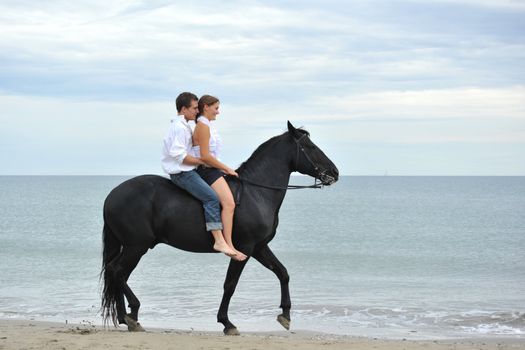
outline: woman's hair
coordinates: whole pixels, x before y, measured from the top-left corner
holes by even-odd
[[[204,110],[204,106],[210,106],[220,101],[219,100],[219,99],[213,96],[209,95],[203,95],[198,101],[198,106],[199,110],[198,117],[203,115]]]

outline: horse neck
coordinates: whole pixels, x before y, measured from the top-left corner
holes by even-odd
[[[292,170],[290,165],[289,152],[279,150],[269,149],[248,160],[244,166],[240,175],[241,177],[253,182],[263,185],[285,188],[288,186]]]

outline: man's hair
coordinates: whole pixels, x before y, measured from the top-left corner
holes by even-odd
[[[181,112],[182,108],[184,107],[188,108],[191,106],[191,102],[194,101],[198,101],[198,97],[194,94],[189,92],[183,92],[178,96],[176,100],[176,104],[177,112]]]

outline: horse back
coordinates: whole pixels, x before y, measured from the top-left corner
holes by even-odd
[[[167,178],[155,175],[141,175],[125,181],[111,191],[104,204],[104,220],[123,245],[148,245],[152,248],[159,243],[164,243],[185,250],[195,252],[213,252],[213,238],[206,230],[202,204],[195,198],[175,185]]]

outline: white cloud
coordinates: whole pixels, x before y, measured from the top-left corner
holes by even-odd
[[[57,59],[88,60],[136,59],[142,57],[155,55],[170,56],[174,52],[180,55],[197,55],[204,50],[224,52],[226,48],[237,53],[246,50],[270,48],[277,42],[264,34],[270,29],[274,31],[281,27],[302,26],[308,23],[299,15],[290,16],[290,13],[274,8],[258,6],[220,7],[211,11],[189,6],[161,6],[138,12],[126,12],[125,2],[116,5],[112,2],[94,2],[94,6],[79,3],[75,8],[68,6],[64,9],[43,6],[37,10],[30,6],[17,9],[5,5],[0,7],[2,15],[0,45],[30,53],[44,54]],[[252,35],[260,31],[258,37]]]
[[[26,151],[23,145],[33,142],[59,161],[64,155],[64,144],[72,144],[71,149],[98,149],[101,159],[118,159],[119,154],[147,152],[142,161],[157,170],[157,146],[166,121],[173,112],[172,99],[182,90],[213,94],[221,98],[223,111],[220,126],[230,148],[228,158],[235,162],[246,157],[262,141],[284,130],[287,118],[313,131],[315,139],[342,147],[352,142],[362,143],[415,145],[460,142],[505,145],[518,142],[523,136],[525,114],[523,78],[523,33],[515,15],[525,7],[523,2],[509,0],[361,1],[351,2],[304,3],[300,11],[286,3],[241,1],[220,4],[203,2],[181,5],[166,1],[65,1],[37,2],[20,0],[0,2],[0,94],[0,118],[5,121],[0,144],[12,150]],[[37,127],[28,132],[19,119]],[[74,135],[83,135],[76,144]]]
[[[461,85],[475,74],[482,83],[494,78],[486,68],[476,69],[483,60],[495,59],[508,61],[508,57],[519,57],[524,45],[503,43],[467,33],[437,33],[433,30],[414,31],[412,27],[381,17],[370,16],[366,7],[363,18],[358,12],[338,11],[336,7],[306,7],[301,11],[276,5],[272,6],[247,2],[230,3],[210,10],[203,5],[181,6],[165,2],[118,2],[96,1],[68,3],[64,2],[18,4],[9,2],[0,4],[0,49],[4,57],[4,74],[14,74],[15,78],[9,82],[15,92],[31,90],[16,75],[29,76],[32,81],[48,87],[40,93],[51,95],[68,91],[72,96],[86,94],[88,98],[112,95],[125,96],[129,92],[144,96],[155,90],[165,92],[188,81],[221,91],[235,89],[246,94],[245,99],[261,90],[274,90],[307,98],[317,96],[312,91],[318,87],[346,89],[352,84],[359,84],[361,91],[386,89],[383,85],[403,82],[419,81],[429,85],[447,79]]]
[[[395,91],[387,91],[359,94],[353,94],[338,96],[320,97],[314,101],[317,111],[330,106],[338,113],[326,116],[327,118],[340,120],[349,119],[397,119],[401,118],[422,119],[442,119],[459,118],[476,120],[483,119],[516,119],[525,120],[525,87],[518,86],[509,88],[492,88],[488,89],[474,88],[459,88],[435,90]]]
[[[511,88],[489,89],[470,88],[414,91],[387,91],[338,96],[318,96],[298,105],[278,104],[269,105],[263,104],[240,107],[237,103],[225,110],[226,117],[221,123],[229,138],[234,139],[245,130],[257,129],[267,125],[275,126],[261,132],[261,138],[268,137],[284,129],[284,121],[289,119],[313,132],[313,138],[321,138],[327,143],[333,143],[341,145],[354,143],[419,145],[430,144],[464,143],[473,144],[523,144],[525,140],[525,87],[519,86]]]
[[[450,4],[461,4],[475,6],[482,6],[496,8],[507,8],[512,9],[525,10],[525,2],[522,0],[429,0],[433,2],[438,2]],[[430,2],[427,0],[409,0],[407,1],[420,2]]]
[[[346,163],[362,155],[348,153],[349,144],[355,152],[356,145],[371,145],[388,150],[394,145],[407,145],[416,153],[423,145],[432,145],[438,149],[448,144],[487,144],[497,149],[498,145],[523,145],[525,138],[525,127],[522,102],[523,88],[498,91],[469,89],[463,90],[415,92],[386,92],[317,100],[301,106],[260,104],[242,105],[236,102],[223,101],[217,126],[226,142],[223,160],[234,167],[247,158],[255,148],[265,140],[286,130],[286,119],[290,120],[297,126],[303,126],[312,133],[312,139],[340,164],[341,173],[351,173],[359,164]],[[7,173],[119,174],[161,173],[158,163],[160,144],[170,117],[175,113],[173,101],[141,102],[109,102],[2,95],[0,99],[0,122],[3,126],[0,132],[0,160],[4,165],[3,171]],[[502,111],[510,114],[495,116],[490,111]],[[457,113],[451,117],[445,116],[449,112]],[[24,159],[33,159],[28,164]],[[367,173],[365,168],[359,173]]]

